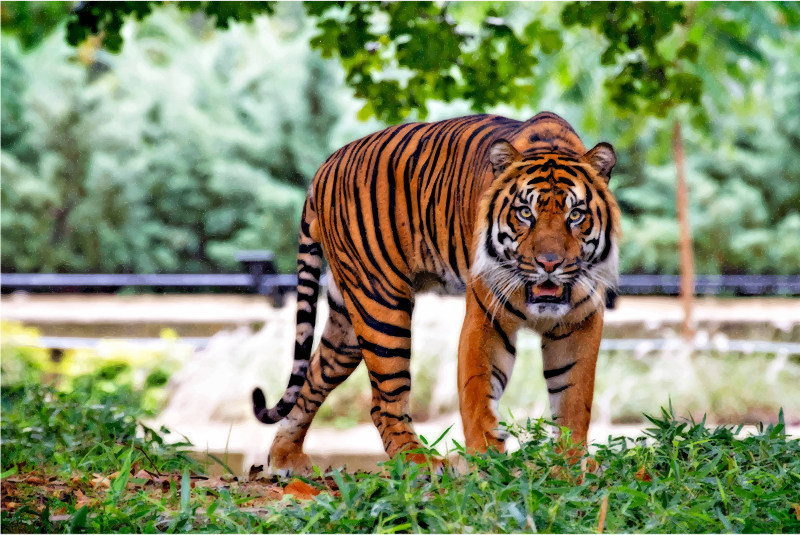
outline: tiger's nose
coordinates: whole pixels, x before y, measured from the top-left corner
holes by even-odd
[[[559,258],[559,256],[555,254],[549,253],[538,255],[535,259],[536,263],[544,269],[548,273],[552,272],[559,266],[563,263],[563,259]]]

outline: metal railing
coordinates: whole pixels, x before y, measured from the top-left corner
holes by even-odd
[[[233,288],[269,296],[278,302],[282,302],[283,295],[296,287],[297,277],[292,274],[277,274],[274,264],[274,255],[268,251],[242,251],[236,255],[246,274],[19,274],[0,274],[0,286],[4,293],[16,290],[43,291],[57,292],[90,289],[112,292],[125,287],[149,287],[155,289],[179,288],[192,289],[215,288]],[[800,295],[800,275],[785,276],[763,275],[700,275],[695,277],[694,288],[697,295],[714,295],[724,293],[736,295],[777,295],[781,296]],[[678,275],[624,275],[620,276],[619,295],[678,295],[680,286]],[[609,295],[609,305],[613,307],[614,295]],[[321,282],[324,287],[326,282],[324,275]]]
[[[796,275],[786,276],[764,275],[697,275],[694,280],[694,289],[696,294],[716,294],[728,292],[738,295],[800,295],[800,276]],[[680,286],[679,276],[671,275],[621,275],[619,291],[620,295],[640,295],[647,294],[678,295]]]
[[[49,288],[88,288],[141,287],[240,287],[245,288],[254,286],[253,278],[247,274],[86,274],[1,274],[0,283],[4,288],[30,289]]]

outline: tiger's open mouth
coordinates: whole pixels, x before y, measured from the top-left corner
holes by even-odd
[[[530,283],[526,284],[526,290],[527,304],[551,303],[552,304],[569,304],[570,290],[569,286],[559,285],[549,280],[537,285]]]

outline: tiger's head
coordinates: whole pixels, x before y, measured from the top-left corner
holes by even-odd
[[[562,319],[573,310],[586,305],[596,308],[603,306],[606,289],[616,287],[618,277],[619,209],[607,185],[616,160],[612,145],[605,143],[599,144],[578,159],[559,153],[537,154],[526,159],[506,139],[492,143],[488,156],[495,178],[481,201],[479,222],[476,233],[475,254],[472,275],[485,281],[494,293],[496,306],[500,307],[514,295],[523,295],[528,319],[545,318]]]

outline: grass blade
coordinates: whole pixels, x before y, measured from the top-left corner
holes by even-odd
[[[181,508],[182,512],[186,513],[188,509],[190,499],[191,483],[189,472],[188,468],[184,468],[181,484]]]

